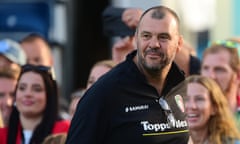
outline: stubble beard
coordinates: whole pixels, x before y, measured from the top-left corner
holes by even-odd
[[[144,54],[140,53],[138,53],[138,56],[139,62],[142,68],[153,77],[158,77],[162,73],[164,68],[166,67],[168,67],[166,66],[170,64],[170,58],[165,54],[161,52],[158,52],[158,53],[161,58],[158,63],[154,62],[156,63],[151,64],[147,62],[146,58],[147,52],[144,52]]]

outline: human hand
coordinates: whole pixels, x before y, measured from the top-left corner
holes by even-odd
[[[128,37],[125,37],[119,40],[113,45],[112,50],[112,57],[113,61],[117,62],[115,63],[119,63],[121,62],[125,59],[126,55],[135,49],[135,47],[133,43],[134,37],[126,36]]]
[[[140,19],[141,16],[143,12],[141,9],[137,8],[128,8],[123,12],[122,16],[122,20],[128,27],[132,28],[136,28]]]

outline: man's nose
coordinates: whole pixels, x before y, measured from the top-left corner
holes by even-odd
[[[153,36],[150,41],[149,46],[152,48],[160,48],[161,46],[157,37],[155,36]]]

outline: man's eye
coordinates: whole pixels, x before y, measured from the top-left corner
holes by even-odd
[[[159,40],[162,41],[166,41],[170,39],[170,37],[166,35],[163,35],[159,37]]]
[[[142,34],[142,38],[145,39],[150,39],[152,37],[148,34]]]
[[[209,68],[209,67],[204,65],[204,67],[203,65],[201,69],[204,70],[208,70]]]

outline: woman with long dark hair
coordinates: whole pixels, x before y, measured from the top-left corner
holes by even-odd
[[[13,110],[11,114],[8,128],[0,129],[0,144],[41,144],[46,137],[51,134],[60,133],[67,133],[69,126],[69,121],[63,120],[59,117],[58,110],[58,97],[56,81],[52,78],[50,67],[40,66],[34,66],[29,64],[23,66],[18,81],[15,92],[15,105],[13,106]]]

